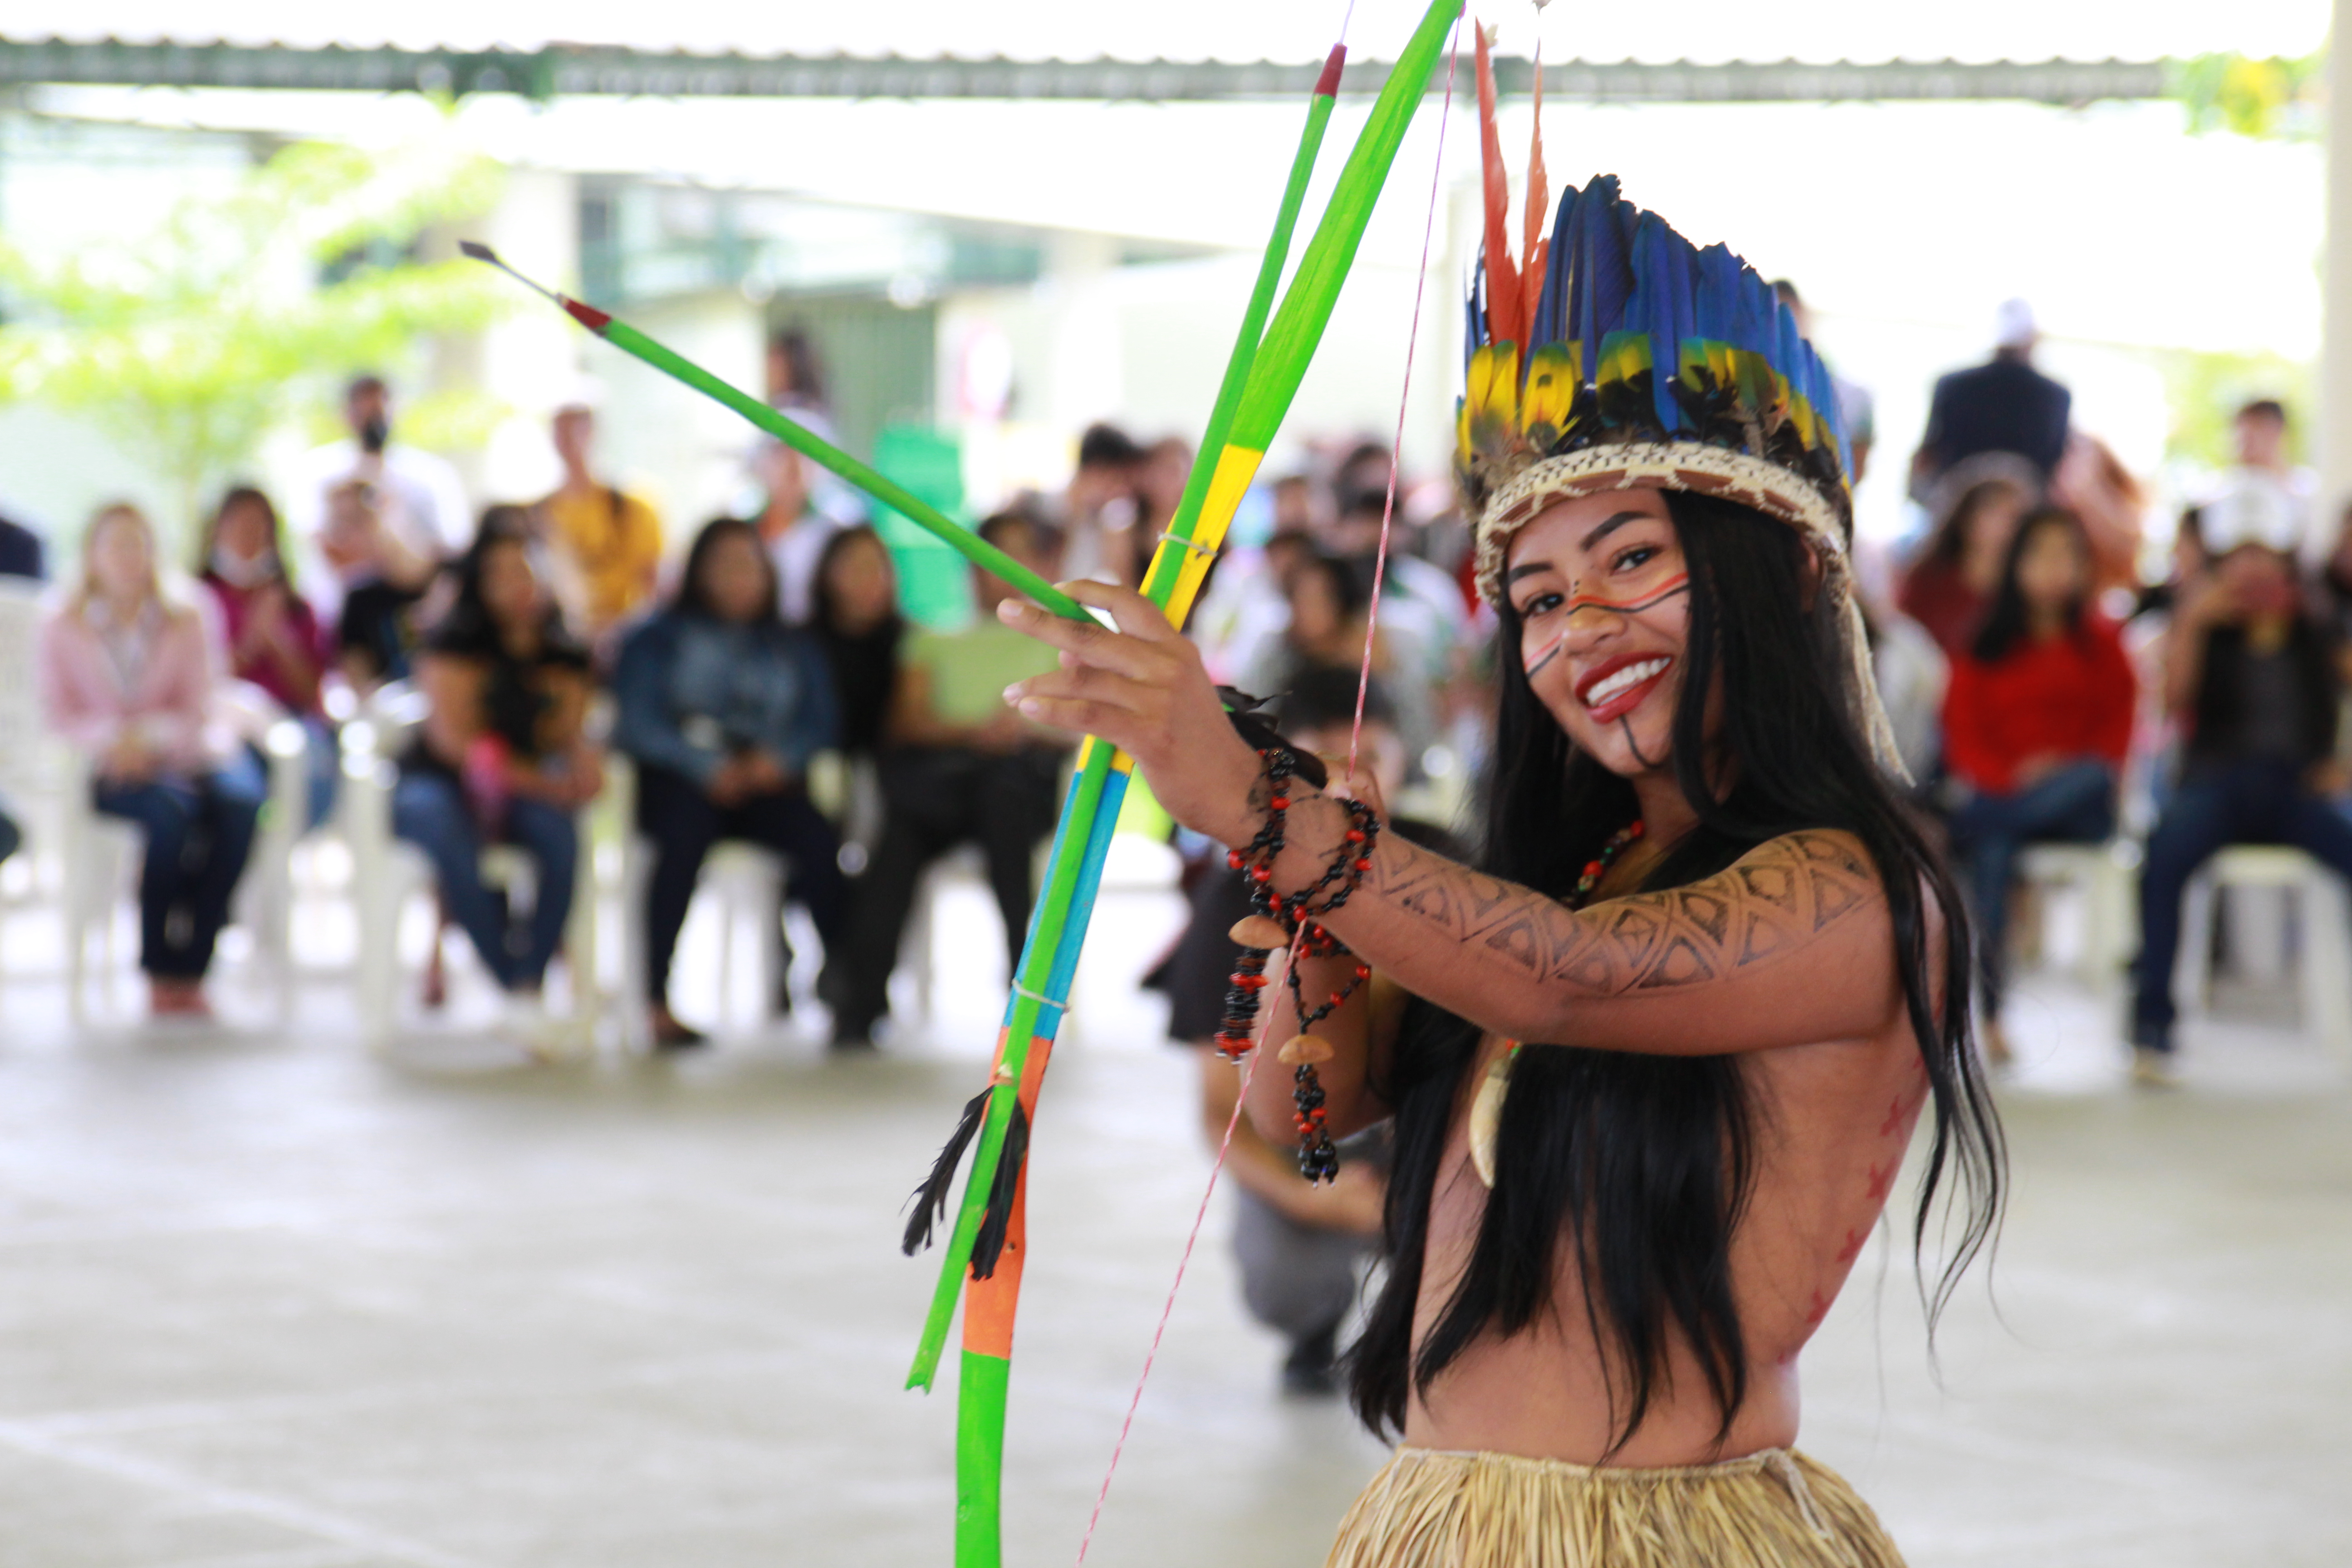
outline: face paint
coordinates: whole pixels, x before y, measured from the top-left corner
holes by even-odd
[[[1629,750],[1637,763],[1646,769],[1656,769],[1662,765],[1662,759],[1653,759],[1643,753],[1631,728],[1629,716],[1621,716],[1618,720],[1622,734]]]
[[[1530,679],[1557,658],[1563,649],[1574,615],[1580,609],[1589,608],[1629,617],[1653,609],[1688,590],[1688,576],[1686,573],[1678,574],[1646,597],[1637,601],[1613,601],[1595,595],[1577,594],[1566,604],[1561,630],[1549,643],[1530,652],[1523,649],[1523,668]]]

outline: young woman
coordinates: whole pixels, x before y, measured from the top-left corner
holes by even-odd
[[[1360,808],[1289,779],[1277,853],[1257,837],[1276,811],[1267,762],[1234,733],[1192,647],[1139,596],[1085,584],[1070,591],[1116,617],[1116,632],[1010,605],[1005,617],[1065,652],[1064,666],[1008,693],[1021,711],[1127,747],[1177,819],[1244,852],[1282,898],[1348,896],[1317,921],[1354,952],[1303,961],[1303,990],[1319,1000],[1370,965],[1372,983],[1249,1081],[1247,1100],[1261,1132],[1289,1138],[1295,1116],[1331,1139],[1392,1118],[1397,1149],[1387,1210],[1388,1279],[1353,1360],[1358,1409],[1404,1443],[1342,1527],[1334,1564],[1585,1564],[1590,1541],[1610,1540],[1612,1564],[1885,1564],[1900,1561],[1868,1510],[1832,1471],[1789,1450],[1798,1429],[1797,1354],[1822,1321],[1885,1203],[1923,1105],[1934,1125],[1918,1226],[1957,1182],[1966,1197],[1954,1269],[1982,1247],[1994,1219],[2001,1141],[1968,1026],[1966,915],[1951,879],[1895,795],[1842,552],[1850,506],[1827,378],[1762,280],[1719,247],[1701,254],[1603,181],[1565,196],[1538,309],[1498,287],[1486,305],[1463,423],[1466,499],[1479,521],[1479,576],[1506,650],[1482,865],[1472,870],[1364,824]],[[1285,984],[1267,984],[1270,1040],[1298,1032]],[[1522,389],[1516,343],[1538,343]]]
[[[626,639],[615,675],[615,745],[637,762],[638,829],[655,841],[655,865],[646,895],[646,997],[655,1045],[667,1050],[699,1045],[706,1037],[677,1018],[667,1002],[671,962],[703,859],[717,840],[741,837],[774,850],[789,860],[787,897],[805,907],[832,956],[841,935],[847,898],[835,831],[807,796],[804,775],[811,758],[836,743],[838,728],[832,681],[823,653],[810,635],[787,627],[779,615],[777,572],[753,524],[724,517],[707,524],[691,547],[675,600]]]
[[[2088,608],[2095,568],[2090,541],[2081,522],[2068,510],[2044,507],[2020,523],[1981,629],[1971,646],[1952,661],[1944,710],[1945,761],[1957,799],[1948,820],[1955,848],[1968,864],[1988,1056],[1998,1062],[2009,1055],[1999,1020],[2004,990],[2008,891],[2017,857],[2030,841],[2102,842],[2114,832],[2117,782],[2129,747],[2137,695],[2136,677],[2116,626]]]
[[[566,629],[536,561],[529,515],[520,507],[496,505],[484,512],[475,542],[457,565],[457,597],[415,656],[415,679],[430,707],[415,742],[404,758],[394,800],[394,830],[424,850],[435,867],[444,911],[469,935],[485,967],[536,1027],[532,1014],[545,971],[562,942],[573,896],[579,847],[573,815],[603,787],[602,762],[582,731],[591,684],[587,651]],[[492,840],[520,845],[537,865],[535,897],[527,925],[516,930],[506,903],[483,883],[478,867],[482,846]]]
[[[141,879],[142,966],[149,976],[152,1011],[158,1016],[209,1016],[202,984],[251,845],[265,784],[211,717],[219,669],[209,633],[195,608],[166,596],[160,584],[153,530],[135,507],[115,503],[98,511],[85,534],[81,579],[44,628],[39,675],[47,721],[91,764],[94,808],[137,823],[147,836]]]
[[[889,553],[872,527],[862,525],[840,530],[828,540],[818,562],[812,626],[832,673],[840,727],[839,750],[848,758],[871,760],[880,748],[898,673],[899,646],[906,627],[898,610],[896,572]]]
[[[1974,483],[1956,480],[1963,488],[1919,556],[1904,575],[1897,595],[1898,608],[1928,630],[1949,658],[1962,653],[1979,626],[2019,522],[2034,500],[2023,479],[2000,473]]]
[[[285,713],[301,722],[309,738],[309,822],[314,826],[324,818],[333,801],[339,763],[337,739],[322,706],[322,679],[334,662],[331,640],[310,605],[294,591],[285,573],[282,531],[277,511],[264,491],[242,486],[226,492],[205,531],[198,579],[212,595],[229,655],[230,674],[267,693]]]

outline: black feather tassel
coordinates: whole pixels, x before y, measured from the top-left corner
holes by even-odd
[[[902,1240],[902,1252],[909,1257],[930,1245],[936,1222],[943,1217],[950,1201],[954,1174],[965,1151],[981,1126],[991,1090],[984,1089],[965,1105],[954,1132],[938,1156],[929,1174],[913,1194],[913,1206]]]
[[[972,1279],[991,1279],[1007,1239],[1014,1196],[1025,1161],[1029,1130],[1028,1117],[1017,1101],[1005,1134],[985,1211],[973,1245],[971,1268]]]

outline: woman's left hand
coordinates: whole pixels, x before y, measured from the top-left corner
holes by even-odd
[[[1225,844],[1245,843],[1254,832],[1257,813],[1249,797],[1262,770],[1256,756],[1233,728],[1196,647],[1169,623],[1163,611],[1139,594],[1092,581],[1060,585],[1080,604],[1109,612],[1116,630],[1053,615],[1024,601],[1007,599],[997,611],[1004,623],[1060,650],[1060,668],[1008,687],[1005,700],[1026,717],[1053,728],[1096,735],[1129,752],[1145,773],[1156,799],[1180,822]]]

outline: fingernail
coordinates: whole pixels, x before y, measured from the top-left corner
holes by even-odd
[[[1035,699],[1025,699],[1019,701],[1018,706],[1020,711],[1028,716],[1036,717],[1043,715],[1044,703],[1040,700]]]
[[[1006,687],[1002,693],[1003,700],[1009,705],[1017,704],[1021,700],[1021,687],[1018,683]]]
[[[1019,600],[1006,599],[999,603],[997,610],[1000,619],[1008,621],[1016,620],[1025,613],[1027,606]]]

